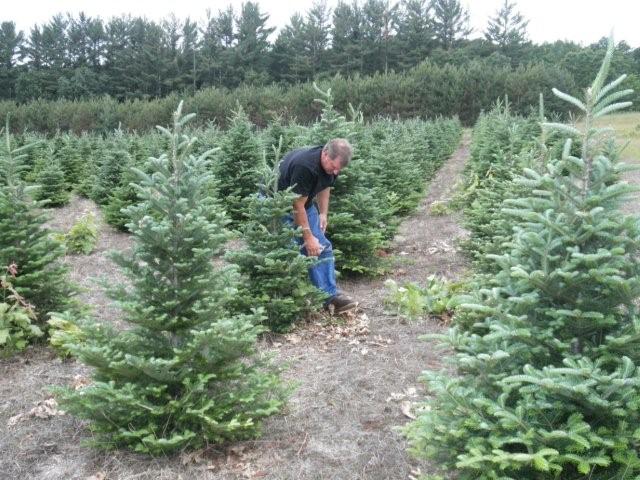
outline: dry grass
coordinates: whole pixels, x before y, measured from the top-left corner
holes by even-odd
[[[627,112],[606,116],[598,121],[597,125],[603,127],[610,127],[615,130],[615,134],[621,146],[629,143],[622,153],[622,157],[626,162],[631,163],[640,164],[640,112]]]

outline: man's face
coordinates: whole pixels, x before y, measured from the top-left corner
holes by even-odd
[[[342,168],[342,167],[339,155],[335,159],[331,159],[328,154],[324,151],[322,151],[321,158],[321,163],[322,167],[326,173],[330,175],[337,176]]]

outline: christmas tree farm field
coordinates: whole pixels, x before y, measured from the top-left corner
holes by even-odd
[[[440,332],[444,328],[432,318],[408,323],[386,313],[384,278],[344,279],[341,286],[360,300],[363,308],[355,317],[335,319],[318,316],[287,334],[263,336],[258,343],[259,351],[272,354],[277,364],[289,364],[283,378],[297,386],[283,412],[264,421],[262,437],[164,456],[149,457],[124,450],[96,450],[83,444],[92,438],[86,423],[60,411],[48,391],[52,385],[83,389],[90,381],[90,369],[72,360],[61,360],[51,349],[38,345],[29,347],[22,356],[0,360],[0,471],[9,478],[60,479],[115,478],[184,479],[243,479],[250,478],[297,479],[335,478],[358,479],[404,479],[430,469],[426,463],[409,458],[406,442],[396,429],[413,416],[412,406],[421,394],[418,375],[425,367],[438,368],[442,359],[417,337],[426,332]],[[415,213],[398,227],[398,236],[390,248],[393,260],[389,276],[402,281],[420,281],[433,272],[456,280],[466,264],[455,248],[454,238],[464,234],[454,213],[433,217],[429,213],[432,202],[450,199],[454,182],[461,172],[468,152],[468,135],[461,148],[444,164],[431,183],[430,191]],[[87,210],[96,214],[99,233],[97,248],[89,255],[69,255],[65,258],[71,279],[81,284],[80,299],[95,306],[95,318],[119,326],[120,313],[106,297],[102,288],[87,279],[104,276],[110,285],[127,281],[105,253],[112,248],[126,253],[132,245],[131,235],[117,231],[106,223],[103,212],[91,200],[74,197],[68,205],[53,210],[49,227],[66,232]]]

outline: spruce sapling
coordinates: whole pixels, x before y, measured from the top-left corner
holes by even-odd
[[[66,411],[89,420],[98,445],[105,447],[125,446],[137,451],[158,455],[183,449],[253,437],[259,433],[261,420],[279,410],[283,403],[278,373],[255,353],[256,337],[264,329],[259,326],[262,316],[259,311],[235,315],[228,310],[238,292],[236,271],[230,267],[215,267],[212,260],[220,254],[228,237],[224,212],[209,195],[210,174],[207,159],[211,151],[196,156],[190,153],[196,140],[181,133],[183,127],[194,115],[181,116],[182,102],[174,114],[173,132],[159,127],[169,144],[168,152],[150,160],[149,175],[137,169],[140,203],[128,208],[129,225],[135,244],[130,254],[114,254],[114,261],[123,268],[131,286],[113,289],[110,294],[122,306],[123,318],[131,327],[121,332],[86,318],[76,321],[82,331],[67,335],[61,330],[57,339],[60,346],[94,368],[93,383],[80,390],[59,390],[61,405]]]
[[[281,332],[289,329],[294,322],[321,305],[324,295],[309,282],[308,269],[316,260],[312,257],[303,256],[295,240],[301,236],[300,230],[292,228],[284,219],[291,214],[293,202],[297,195],[290,190],[278,191],[277,186],[279,171],[277,161],[275,165],[269,165],[264,154],[262,164],[259,170],[262,180],[259,186],[259,191],[250,196],[246,202],[245,219],[242,229],[242,237],[248,247],[243,250],[229,253],[226,258],[240,267],[240,272],[247,277],[247,291],[244,297],[250,305],[264,307],[266,317],[264,323],[272,330]],[[279,149],[274,148],[274,158],[280,158]]]
[[[551,159],[541,171],[526,169],[518,180],[531,193],[526,197],[505,201],[505,211],[513,216],[514,234],[506,253],[490,257],[501,266],[488,287],[477,292],[478,300],[460,307],[479,316],[466,331],[456,327],[438,338],[454,351],[455,377],[444,372],[424,374],[433,397],[417,420],[405,429],[415,454],[435,459],[446,469],[457,469],[457,479],[632,479],[640,474],[638,431],[640,420],[640,321],[637,304],[640,293],[640,225],[636,216],[624,215],[619,208],[635,189],[620,179],[626,168],[611,154],[610,131],[595,126],[595,119],[628,106],[631,102],[620,102],[631,90],[617,90],[625,76],[604,85],[614,48],[612,39],[601,68],[582,101],[554,89],[554,94],[580,109],[584,117],[582,128],[551,122],[542,126],[569,135],[561,159]],[[571,138],[581,137],[581,156],[571,155]]]

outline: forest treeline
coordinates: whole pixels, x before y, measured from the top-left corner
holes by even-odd
[[[237,98],[257,123],[274,111],[306,121],[316,117],[305,92],[313,92],[311,81],[336,83],[343,86],[366,113],[396,114],[401,116],[458,114],[463,122],[470,123],[497,98],[509,94],[516,107],[530,98],[521,98],[516,83],[525,80],[535,96],[552,84],[573,92],[588,85],[590,75],[604,53],[605,39],[586,47],[566,41],[537,45],[527,41],[527,22],[516,10],[516,5],[507,1],[488,23],[483,38],[470,40],[469,16],[458,0],[403,0],[394,4],[387,0],[341,1],[331,10],[325,1],[317,0],[305,14],[295,13],[277,34],[257,2],[248,1],[235,8],[231,5],[217,12],[207,11],[202,21],[172,16],[156,22],[143,17],[123,16],[104,19],[87,15],[59,14],[26,32],[18,30],[14,21],[0,23],[0,96],[2,113],[13,111],[17,117],[13,127],[49,131],[57,129],[114,129],[119,124],[143,130],[168,121],[177,97],[189,97],[202,122],[214,119],[224,122]],[[640,48],[633,49],[621,41],[613,58],[612,73],[629,72],[632,86],[640,84]],[[452,88],[462,95],[452,104],[438,101],[423,91],[427,88],[446,97]],[[419,74],[425,74],[425,86],[416,85]],[[206,103],[214,97],[224,108]],[[342,97],[338,85],[335,93],[338,106]],[[454,77],[472,70],[470,78]],[[361,93],[368,88],[382,89],[368,94]],[[22,105],[38,100],[24,112]],[[38,114],[32,119],[28,110],[32,109]],[[96,119],[94,109],[104,109]],[[62,115],[49,118],[48,112]]]

